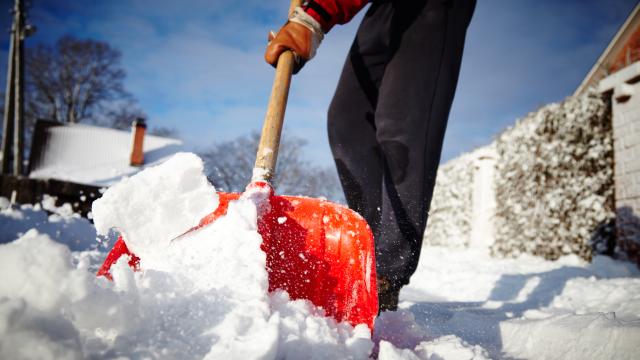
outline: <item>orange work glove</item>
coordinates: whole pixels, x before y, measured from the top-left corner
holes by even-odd
[[[265,61],[275,67],[279,57],[284,51],[291,50],[295,53],[296,65],[293,73],[297,73],[307,61],[314,57],[317,49],[324,36],[321,26],[316,20],[305,12],[302,8],[298,7],[294,11],[290,16],[287,23],[283,26],[277,34],[271,32],[269,35],[269,42],[266,49],[265,56]]]

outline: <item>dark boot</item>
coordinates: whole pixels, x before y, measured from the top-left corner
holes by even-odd
[[[378,278],[377,283],[378,292],[379,308],[379,313],[386,311],[396,311],[398,307],[399,295],[400,289],[393,287],[391,283],[387,280],[383,278]]]

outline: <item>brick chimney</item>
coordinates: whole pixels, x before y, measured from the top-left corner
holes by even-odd
[[[130,165],[135,166],[139,166],[143,165],[144,161],[144,156],[143,145],[144,137],[146,129],[146,124],[144,118],[138,118],[132,122],[132,142],[130,158]]]

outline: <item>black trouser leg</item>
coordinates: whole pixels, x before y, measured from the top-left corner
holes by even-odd
[[[398,288],[407,283],[417,266],[448,116],[457,82],[466,31],[476,1],[436,0],[399,1],[374,3],[362,22],[344,68],[329,114],[329,127],[330,141],[349,206],[361,213],[374,229],[378,275],[385,278]]]
[[[392,9],[388,7],[379,7],[375,3],[367,14],[368,19],[373,12],[384,24],[374,21],[363,21],[346,60],[339,82],[328,112],[328,130],[329,140],[339,175],[349,207],[361,214],[367,221],[375,234],[378,228],[382,203],[382,189],[383,167],[381,150],[376,138],[376,129],[374,116],[380,84],[389,55],[387,48]]]

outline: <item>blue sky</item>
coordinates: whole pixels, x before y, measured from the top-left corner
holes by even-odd
[[[38,43],[51,43],[64,34],[107,41],[122,51],[124,68],[127,72],[126,87],[137,99],[152,125],[176,128],[187,145],[196,149],[260,129],[271,85],[273,71],[262,59],[268,29],[276,29],[283,23],[288,5],[287,0],[195,0],[191,1],[133,0],[31,0],[30,21],[38,27],[38,34],[28,39],[28,46]],[[544,104],[563,99],[574,91],[636,3],[636,0],[517,0],[478,0],[478,6],[469,29],[459,84],[451,114],[443,152],[443,161],[491,141],[493,137],[520,117]],[[308,139],[306,155],[318,164],[331,164],[331,158],[326,136],[326,112],[347,52],[361,18],[362,13],[349,24],[336,27],[327,35],[317,55],[293,81],[284,132]],[[8,34],[0,40],[0,79],[4,87],[8,39]],[[10,16],[4,9],[10,8],[13,0],[0,0],[0,29],[9,28]]]

